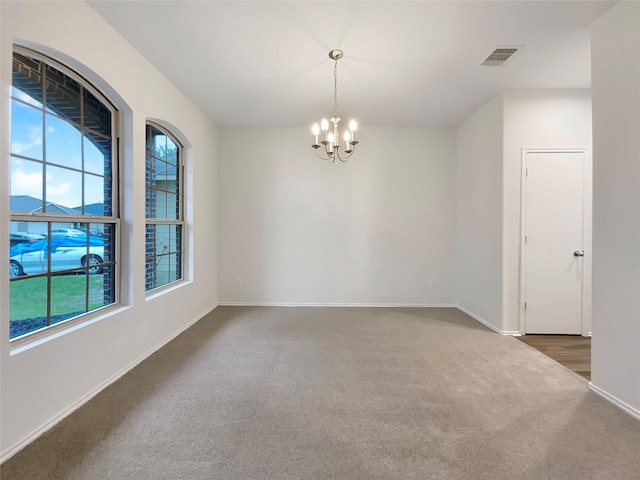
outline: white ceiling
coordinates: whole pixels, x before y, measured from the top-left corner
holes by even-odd
[[[308,125],[333,112],[333,62],[328,57],[329,49],[340,48],[345,54],[338,67],[338,92],[339,114],[344,118],[356,117],[361,125],[399,126],[420,125],[455,125],[490,98],[505,89],[590,88],[589,24],[616,2],[606,1],[470,1],[303,2],[241,1],[95,1],[89,4],[219,125],[226,126],[287,126]],[[498,46],[520,46],[525,47],[502,67],[483,67],[479,65]]]

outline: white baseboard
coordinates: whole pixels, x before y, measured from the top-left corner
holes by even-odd
[[[60,412],[48,421],[23,437],[12,446],[0,455],[0,464],[3,463],[75,411],[86,403],[107,387],[119,379],[136,366],[190,327],[217,307],[218,306],[214,306],[200,314],[186,324],[182,326],[168,337],[156,345],[118,372],[99,385],[74,403]]]
[[[589,383],[589,389],[615,405],[631,416],[640,421],[640,410],[636,409],[614,396],[590,382]]]
[[[390,308],[414,308],[437,307],[457,307],[453,304],[448,304],[432,303],[428,304],[416,303],[298,303],[276,302],[219,302],[218,306],[262,306],[285,307],[357,307]]]
[[[502,335],[509,336],[519,336],[522,334],[518,331],[510,331],[502,330],[493,325],[481,317],[473,313],[460,305],[456,305],[456,309],[457,308],[489,328],[498,333]]]
[[[262,306],[275,307],[357,307],[380,308],[432,308],[436,307],[449,308],[456,308],[460,310],[499,334],[507,336],[519,336],[522,334],[518,331],[504,331],[499,329],[482,318],[459,305],[453,304],[446,304],[426,303],[422,304],[412,303],[295,303],[273,302],[219,302],[219,306],[235,306],[258,307]]]

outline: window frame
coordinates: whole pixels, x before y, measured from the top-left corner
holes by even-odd
[[[160,159],[151,154],[148,149],[148,126],[158,130],[172,141],[178,149],[177,153],[178,161],[176,165],[176,173],[178,177],[176,183],[176,190],[170,193],[175,193],[178,197],[178,206],[177,219],[157,218],[148,217],[145,204],[145,293],[147,297],[153,296],[167,289],[174,287],[178,284],[185,281],[185,247],[186,231],[185,208],[185,180],[184,176],[185,168],[185,149],[184,145],[170,129],[155,121],[147,119],[145,122],[145,203],[149,186],[147,182],[148,167],[147,166],[147,158],[156,159]],[[153,225],[180,226],[180,249],[173,252],[169,250],[168,255],[177,254],[179,259],[180,268],[179,277],[166,283],[149,288],[147,288],[147,269],[146,265],[149,258],[157,258],[156,252],[151,256],[147,256],[146,245],[146,234],[148,225]],[[158,264],[156,262],[153,268],[155,273]]]
[[[94,175],[104,178],[108,177],[86,169],[83,162],[79,168],[48,162],[44,140],[41,160],[15,153],[10,150],[10,158],[42,162],[44,170],[49,165],[82,174],[82,209],[80,215],[47,213],[45,206],[48,202],[46,196],[46,176],[42,177],[42,212],[20,212],[9,209],[9,222],[41,222],[46,224],[49,238],[55,223],[76,224],[98,224],[113,225],[114,230],[109,260],[102,259],[112,270],[113,302],[84,312],[78,315],[53,323],[51,311],[51,280],[47,280],[47,311],[46,326],[9,338],[11,343],[35,335],[50,334],[53,329],[58,330],[104,313],[105,310],[120,306],[121,291],[121,267],[120,263],[121,237],[121,217],[120,213],[121,197],[120,133],[121,119],[121,112],[108,96],[96,87],[94,83],[66,64],[42,52],[17,44],[12,44],[12,64],[14,55],[18,54],[38,61],[57,70],[80,85],[82,89],[97,99],[110,113],[110,142],[111,146],[110,165],[111,194],[110,198],[111,216],[85,213],[85,183],[86,175]],[[75,127],[78,123],[46,109],[46,67],[43,71],[43,101],[41,107],[37,107],[45,116],[50,115]],[[27,278],[53,278],[64,273],[66,269],[53,270],[49,267],[46,272],[29,275],[25,277],[9,278],[10,282],[23,281]],[[84,120],[80,122],[81,143],[84,141],[84,132],[91,131],[106,138],[105,134],[84,125]],[[11,103],[15,102],[32,107],[34,105],[13,96],[13,80],[12,83]],[[84,117],[84,93],[79,94],[81,116]],[[85,302],[89,301],[89,282],[85,282]],[[9,117],[10,131],[13,131],[13,110]],[[12,180],[9,179],[9,194],[13,196],[12,187]],[[46,125],[43,119],[43,134],[46,134]],[[9,307],[11,310],[11,303],[9,298]]]

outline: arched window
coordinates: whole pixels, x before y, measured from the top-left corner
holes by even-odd
[[[146,185],[145,204],[146,218],[146,247],[145,290],[149,291],[183,279],[183,244],[184,226],[183,203],[183,173],[182,168],[183,148],[176,138],[163,128],[153,123],[146,123]]]
[[[119,225],[117,198],[117,153],[115,131],[116,111],[109,101],[79,75],[52,59],[27,49],[15,46],[13,58],[11,133],[10,321],[10,338],[16,338],[82,315],[116,302],[116,245]]]

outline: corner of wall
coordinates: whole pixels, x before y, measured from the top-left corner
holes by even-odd
[[[456,302],[461,310],[498,331],[502,330],[502,176],[503,150],[503,94],[498,94],[462,121],[457,128],[457,177],[456,274]]]

